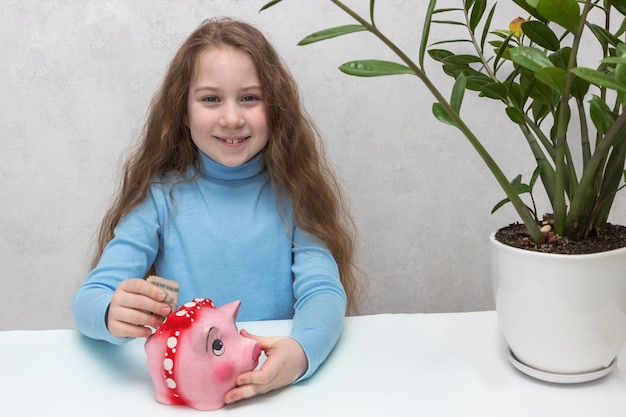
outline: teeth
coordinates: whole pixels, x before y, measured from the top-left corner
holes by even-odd
[[[225,142],[229,144],[237,144],[243,142],[244,139],[225,139]]]

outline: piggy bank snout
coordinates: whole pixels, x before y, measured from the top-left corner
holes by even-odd
[[[252,361],[256,367],[257,363],[258,364],[260,358],[261,352],[261,348],[258,342],[254,341],[253,340],[252,351],[252,355],[251,353]]]
[[[242,359],[245,363],[249,364],[250,368],[254,368],[258,364],[260,357],[262,351],[259,343],[252,339],[242,336],[240,337],[242,338],[241,342],[243,346],[242,355]]]

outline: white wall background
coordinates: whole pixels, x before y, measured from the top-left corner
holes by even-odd
[[[494,308],[489,279],[489,232],[517,219],[510,207],[490,216],[491,207],[503,196],[485,166],[459,132],[436,121],[431,114],[431,97],[415,77],[405,76],[365,79],[346,76],[335,69],[347,60],[368,58],[393,59],[389,52],[366,32],[305,47],[295,45],[303,37],[320,29],[353,22],[328,1],[285,0],[282,4],[258,14],[267,0],[66,0],[62,1],[2,0],[0,18],[0,330],[21,329],[71,328],[70,298],[86,276],[94,236],[117,179],[120,156],[138,136],[144,121],[146,107],[177,47],[203,19],[213,16],[231,16],[248,20],[266,33],[299,81],[305,104],[326,138],[329,154],[349,195],[360,234],[360,264],[369,277],[369,292],[362,313],[468,311]],[[511,178],[520,173],[529,178],[533,160],[520,134],[509,127],[501,107],[469,98],[463,113]],[[377,25],[411,54],[417,54],[426,0],[388,0],[378,2]],[[501,28],[521,12],[509,2],[499,2]],[[624,196],[617,201],[613,221],[625,223]],[[368,0],[351,0],[346,2],[367,15]],[[441,6],[455,4],[454,0],[441,0]],[[439,74],[438,65],[432,64],[430,73]]]

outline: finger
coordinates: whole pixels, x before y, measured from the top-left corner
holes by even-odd
[[[107,325],[109,331],[113,336],[120,337],[147,337],[151,335],[152,331],[149,327],[156,328],[162,324],[164,317],[153,315],[142,311],[119,307],[118,309],[110,308],[108,316]]]
[[[240,332],[241,336],[252,339],[258,342],[260,342],[261,337],[250,333],[245,329],[241,329]]]
[[[129,337],[130,338],[149,337],[152,333],[151,329],[147,327],[134,325],[118,321],[113,321],[109,323],[109,331],[112,335],[116,337],[123,338]]]
[[[250,333],[245,329],[241,329],[240,332],[241,335],[245,337],[251,338],[256,340],[256,336]]]
[[[248,372],[242,374],[237,377],[236,382],[238,386],[251,385],[249,384],[260,385],[266,385],[270,384],[276,375],[272,369],[267,367],[265,363],[260,369],[255,370]]]
[[[116,309],[110,309],[109,314],[109,321],[113,320],[135,326],[149,326],[155,328],[161,325],[165,317],[162,315],[157,315],[149,313],[147,311],[136,309],[121,307]]]
[[[242,385],[235,388],[226,393],[224,399],[225,403],[229,404],[238,401],[245,399],[251,398],[258,395],[263,394],[270,391],[272,389],[268,385],[246,384],[247,385]]]
[[[111,302],[111,309],[116,311],[119,307],[144,312],[149,312],[159,316],[167,316],[171,311],[170,306],[155,299],[154,296],[160,298],[159,294],[164,295],[163,291],[153,285],[142,280],[132,279],[121,283],[113,294]],[[138,317],[130,317],[122,320],[132,324],[149,324],[149,322],[145,322],[143,316]]]
[[[246,329],[241,329],[240,334],[245,337],[252,339],[259,343],[262,350],[265,351],[269,349],[275,341],[280,338],[274,337],[259,336],[249,333]]]
[[[162,301],[166,298],[166,294],[163,290],[152,284],[142,279],[134,278],[136,279],[129,279],[119,284],[123,291],[125,292],[142,295],[156,301]]]
[[[167,316],[171,311],[170,305],[154,301],[146,297],[134,295],[130,296],[123,294],[116,294],[115,292],[111,301],[110,313],[112,313],[113,318],[133,324],[152,325],[154,321],[150,318],[158,317],[162,318]]]

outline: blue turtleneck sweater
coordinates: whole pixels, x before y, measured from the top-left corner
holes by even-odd
[[[109,333],[105,323],[105,315],[114,290],[121,281],[131,278],[143,277],[154,262],[157,275],[180,282],[179,305],[196,298],[210,298],[219,306],[234,300],[242,300],[238,321],[285,319],[294,318],[291,336],[302,345],[308,360],[308,370],[301,379],[309,377],[325,359],[337,341],[342,329],[346,298],[334,259],[323,243],[295,225],[288,200],[280,204],[284,208],[282,217],[277,208],[276,196],[260,153],[242,166],[231,168],[217,163],[201,153],[202,168],[198,175],[191,169],[187,176],[192,180],[152,184],[147,198],[121,220],[115,231],[114,237],[105,249],[98,264],[74,296],[72,307],[76,327],[86,336],[118,344],[130,340],[116,338]]]

